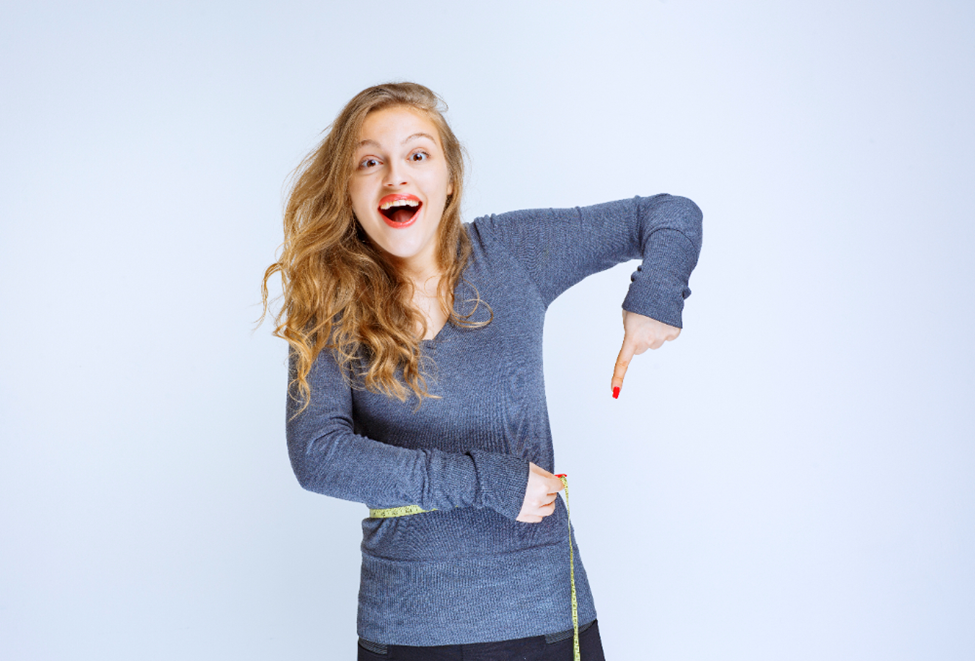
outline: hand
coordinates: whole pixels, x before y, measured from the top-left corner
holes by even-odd
[[[618,398],[628,366],[633,356],[644,353],[648,349],[657,349],[666,341],[675,340],[682,330],[646,316],[622,310],[624,337],[622,347],[617,359],[611,384],[613,397]]]
[[[529,478],[523,503],[521,510],[516,520],[527,523],[536,523],[541,522],[543,518],[554,513],[557,493],[564,488],[561,479],[530,462]]]

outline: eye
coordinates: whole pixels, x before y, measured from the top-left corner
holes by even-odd
[[[367,169],[378,166],[381,162],[379,160],[373,157],[368,157],[359,162],[359,169]]]
[[[426,152],[420,151],[412,153],[409,157],[411,161],[416,162],[421,162],[426,160],[430,157]]]

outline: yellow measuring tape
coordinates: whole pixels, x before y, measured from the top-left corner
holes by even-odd
[[[567,479],[567,475],[561,474],[556,476],[560,478],[565,488],[565,495],[569,536],[570,558],[571,607],[574,633],[573,641],[574,649],[574,661],[580,661],[581,657],[580,650],[577,607],[577,595],[574,577],[574,553],[572,545],[572,538],[571,519],[569,505],[569,493]]]
[[[566,474],[555,475],[562,481],[565,492],[569,537],[570,557],[571,606],[574,635],[573,639],[574,651],[574,661],[581,661],[577,607],[577,595],[574,577],[574,553],[572,545],[571,524],[571,519],[569,507],[569,494]],[[399,507],[379,509],[369,508],[369,518],[393,518],[412,515],[436,510],[436,508],[425,510],[415,505],[408,505]]]

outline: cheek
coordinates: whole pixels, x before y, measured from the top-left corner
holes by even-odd
[[[437,197],[445,200],[453,191],[453,186],[450,180],[449,173],[445,170],[438,172],[432,173],[428,180],[429,191],[436,193]]]
[[[354,179],[350,183],[348,187],[349,196],[352,202],[353,207],[357,209],[361,205],[360,201],[363,195],[361,183]]]
[[[356,217],[360,219],[360,222],[364,221],[368,222],[371,218],[370,212],[372,205],[373,195],[360,182],[359,184],[353,183],[349,188],[349,195],[352,205],[352,209]]]

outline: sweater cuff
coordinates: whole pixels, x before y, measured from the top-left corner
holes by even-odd
[[[667,229],[654,232],[649,241],[649,257],[631,276],[631,285],[622,306],[625,310],[646,316],[682,329],[682,312],[684,300],[691,292],[687,282],[697,260],[697,251],[691,241],[679,231]]]
[[[477,487],[474,506],[491,508],[512,521],[518,518],[523,504],[529,478],[529,462],[525,459],[511,455],[479,450],[470,450],[468,453],[474,461]]]

